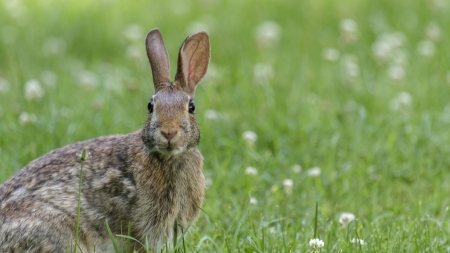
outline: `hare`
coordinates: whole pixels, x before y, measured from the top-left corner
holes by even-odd
[[[113,234],[127,234],[129,224],[131,228],[131,236],[144,243],[148,240],[154,252],[158,245],[167,245],[174,239],[174,234],[181,235],[183,227],[187,228],[198,216],[204,199],[205,189],[205,179],[202,171],[203,158],[197,147],[200,137],[198,125],[194,116],[194,98],[196,86],[206,74],[210,57],[210,49],[209,38],[206,32],[198,32],[188,37],[183,43],[179,51],[178,63],[175,81],[171,82],[169,76],[169,58],[159,29],[152,29],[146,37],[146,48],[152,71],[155,92],[148,104],[148,116],[143,128],[129,134],[106,136],[72,144],[52,151],[33,161],[7,181],[0,185],[0,252],[67,252],[74,246],[78,203],[78,193],[81,160],[79,156],[84,147],[90,153],[83,167],[79,235],[77,248],[83,252],[112,252],[112,245],[105,223],[107,221]],[[132,245],[136,251],[143,252],[139,243]]]

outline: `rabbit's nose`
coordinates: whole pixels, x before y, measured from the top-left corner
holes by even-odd
[[[173,137],[177,134],[177,131],[173,130],[172,131],[168,130],[165,131],[161,130],[161,134],[170,142]]]

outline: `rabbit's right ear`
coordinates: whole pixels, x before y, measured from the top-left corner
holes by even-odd
[[[170,67],[168,54],[161,34],[159,30],[156,28],[149,32],[146,38],[146,47],[147,55],[149,59],[152,71],[154,85],[155,89],[155,93],[163,87],[170,84],[170,76],[169,78],[170,71]]]
[[[177,71],[175,77],[175,81],[180,83],[181,87],[193,98],[195,93],[195,89],[197,85],[205,75],[207,71],[210,59],[210,46],[209,37],[206,32],[198,32],[188,37],[183,43],[179,51]]]

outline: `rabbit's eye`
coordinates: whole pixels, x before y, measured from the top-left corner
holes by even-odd
[[[153,101],[151,100],[148,104],[148,110],[149,114],[153,112]]]
[[[195,110],[195,106],[192,100],[190,100],[189,103],[188,107],[189,111],[189,113],[191,113],[192,114]]]

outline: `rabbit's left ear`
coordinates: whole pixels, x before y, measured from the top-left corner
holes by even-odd
[[[170,84],[169,71],[170,73],[169,57],[163,40],[160,31],[156,28],[149,32],[146,38],[146,48],[152,71],[154,85],[155,89],[155,93],[163,87]]]
[[[175,81],[178,82],[185,92],[186,92],[192,97],[194,97],[195,89],[197,85],[202,79],[206,74],[210,58],[210,46],[209,37],[206,32],[198,32],[188,37],[183,43],[180,49],[179,54],[177,70],[175,78]]]

